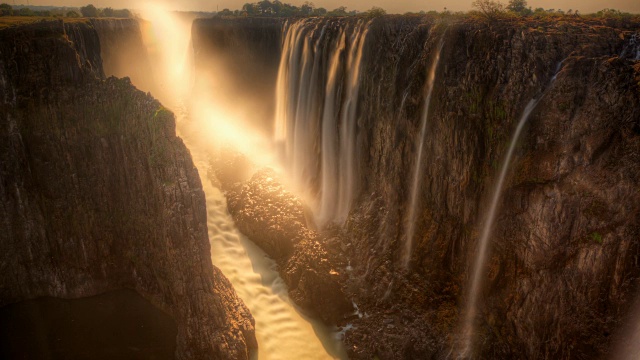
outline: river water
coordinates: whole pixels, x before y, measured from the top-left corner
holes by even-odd
[[[223,193],[212,183],[209,167],[208,145],[198,140],[198,130],[190,131],[189,121],[184,109],[177,109],[176,114],[179,134],[191,152],[193,160],[200,174],[206,198],[209,237],[213,264],[218,267],[231,282],[239,296],[249,308],[256,321],[256,335],[259,346],[258,356],[259,360],[318,359],[345,359],[346,355],[339,337],[339,333],[316,320],[305,316],[292,302],[287,293],[287,288],[277,271],[276,263],[254,244],[239,232],[227,210],[226,199]]]

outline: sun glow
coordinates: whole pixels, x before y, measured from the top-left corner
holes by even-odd
[[[150,57],[155,65],[153,71],[158,90],[156,95],[162,102],[175,111],[182,103],[189,115],[188,131],[196,136],[200,145],[212,151],[224,148],[231,148],[246,155],[257,166],[267,166],[279,170],[270,139],[257,130],[247,109],[252,108],[240,98],[230,99],[228,92],[229,84],[224,72],[224,66],[215,59],[207,59],[206,70],[197,74],[194,65],[191,35],[192,16],[172,12],[166,5],[150,2],[141,5],[141,15],[146,22],[143,33]]]

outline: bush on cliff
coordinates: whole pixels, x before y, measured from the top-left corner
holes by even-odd
[[[0,16],[9,16],[13,15],[13,11],[12,7],[9,4],[3,3],[1,4],[0,5]]]

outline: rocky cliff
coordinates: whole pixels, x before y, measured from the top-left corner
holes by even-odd
[[[334,249],[336,265],[348,260],[352,269],[342,288],[366,315],[351,322],[355,329],[346,332],[347,349],[353,358],[426,358],[444,356],[455,347],[477,247],[492,190],[515,127],[531,99],[539,100],[517,145],[499,206],[479,309],[475,354],[483,358],[599,358],[609,351],[611,335],[617,331],[635,293],[640,269],[636,260],[640,238],[639,179],[640,143],[640,65],[635,57],[635,41],[640,24],[576,18],[557,20],[505,20],[490,23],[471,19],[390,16],[371,20],[363,50],[356,120],[356,199],[344,228],[337,231],[340,241],[327,241],[323,245]],[[408,270],[402,264],[411,189],[411,177],[420,147],[423,151],[415,212],[416,228]],[[441,46],[440,60],[436,68],[424,139],[420,138],[428,70]],[[340,34],[334,29],[353,27],[354,19],[308,21],[327,34]],[[232,42],[243,48],[262,48],[254,42],[264,41],[248,27]],[[272,20],[271,31],[282,29],[280,20]],[[320,64],[328,63],[330,55],[319,52]],[[195,23],[194,34],[206,27],[204,22]],[[204,45],[194,39],[196,53]],[[326,81],[317,83],[323,95]]]
[[[256,345],[252,317],[221,272],[211,264],[207,233],[205,201],[199,177],[186,148],[176,135],[174,116],[154,99],[132,86],[128,79],[104,78],[100,52],[102,39],[92,23],[49,21],[0,30],[0,220],[0,306],[38,297],[81,298],[117,289],[132,289],[174,318],[178,329],[176,355],[178,359],[227,358],[247,358]]]

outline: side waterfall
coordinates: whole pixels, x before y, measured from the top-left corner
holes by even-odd
[[[341,224],[346,220],[356,191],[357,161],[355,144],[357,131],[357,109],[363,51],[369,24],[359,20],[354,26],[328,20],[306,19],[285,25],[283,47],[277,83],[275,127],[274,139],[279,147],[283,163],[298,190],[314,199],[316,221],[321,226],[332,221]]]
[[[416,208],[418,205],[418,198],[422,168],[422,157],[429,111],[430,103],[436,75],[436,71],[440,60],[440,54],[445,42],[441,41],[438,48],[429,70],[426,86],[426,95],[424,101],[422,116],[419,145],[417,151],[417,157],[412,178],[411,189],[411,198],[409,210],[405,225],[405,244],[404,251],[402,255],[402,265],[406,270],[409,266],[413,244],[413,239],[415,231],[415,224]]]
[[[486,218],[479,242],[476,259],[473,268],[471,286],[468,293],[468,297],[465,315],[460,334],[461,338],[457,351],[457,359],[466,359],[471,357],[474,336],[475,320],[477,308],[477,302],[480,289],[482,285],[483,278],[482,276],[485,266],[489,242],[489,238],[492,232],[499,201],[502,196],[504,182],[508,171],[515,148],[521,133],[531,113],[542,99],[555,81],[561,69],[562,65],[566,59],[557,64],[554,74],[543,93],[536,100],[535,98],[529,101],[520,119],[517,127],[513,135],[506,155],[502,164],[498,179],[493,191],[490,208]]]
[[[462,340],[461,349],[457,357],[463,359],[469,358],[473,340],[473,333],[476,314],[476,305],[479,291],[483,280],[482,276],[486,261],[487,251],[490,236],[492,232],[499,201],[501,199],[504,181],[508,172],[512,156],[521,133],[531,113],[535,108],[540,100],[532,99],[526,107],[512,138],[506,155],[501,168],[497,183],[494,189],[489,210],[480,239],[475,263],[473,268],[471,286],[469,293],[469,298],[467,304],[466,313],[462,329]]]

